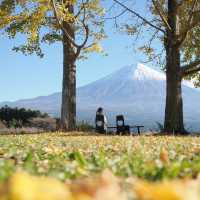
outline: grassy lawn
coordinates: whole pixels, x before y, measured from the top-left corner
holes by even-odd
[[[135,188],[133,194],[128,197],[121,196],[119,199],[142,199],[169,200],[188,199],[186,194],[179,198],[172,198],[174,189],[173,185],[182,185],[179,187],[188,187],[184,186],[185,182],[191,182],[195,181],[198,193],[200,190],[200,182],[197,177],[200,171],[200,137],[196,137],[138,136],[132,137],[128,136],[124,137],[116,136],[84,136],[77,133],[73,136],[60,133],[48,133],[50,134],[32,135],[8,135],[0,136],[0,180],[3,190],[7,187],[11,187],[15,188],[15,180],[18,183],[21,179],[23,187],[27,187],[26,180],[31,180],[29,188],[34,180],[37,180],[36,176],[47,176],[50,182],[54,180],[58,183],[65,186],[69,184],[70,191],[76,191],[76,195],[80,192],[89,191],[85,187],[93,191],[101,188],[101,184],[97,184],[97,182],[106,182],[112,181],[116,183],[119,181],[120,189],[124,187],[123,192],[134,185],[136,182],[141,184],[130,188]],[[24,199],[31,200],[35,198],[22,197],[15,191],[14,196],[20,196],[19,198],[9,197],[11,199]],[[153,194],[147,197],[141,194],[150,193],[153,191],[162,191],[164,187],[168,188],[162,192]],[[171,198],[166,198],[158,195],[170,190],[165,196],[171,196]],[[62,198],[65,199],[85,199],[76,197]],[[8,191],[1,194],[7,196],[7,193],[12,196]],[[51,199],[63,199],[57,195],[57,198],[48,198]],[[79,189],[72,187],[79,185]],[[82,186],[83,183],[87,183],[87,186]],[[38,200],[44,198],[34,197]],[[43,181],[38,178],[38,183]],[[94,199],[99,199],[92,194]],[[18,187],[17,191],[21,191]]]

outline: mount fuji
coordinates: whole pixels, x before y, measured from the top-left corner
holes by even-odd
[[[97,107],[103,107],[108,117],[109,124],[113,124],[115,121],[115,116],[119,114],[124,114],[127,124],[143,124],[148,129],[156,130],[156,122],[163,124],[165,104],[166,88],[166,78],[165,73],[157,69],[148,67],[142,64],[138,64],[136,65],[127,66],[105,77],[87,85],[77,89],[77,112],[78,120],[85,120],[92,123],[94,121],[94,117]],[[192,83],[184,80],[182,84],[183,92],[184,116],[186,128],[193,131],[200,129],[199,117],[200,117],[200,106],[200,91],[194,87]],[[6,104],[13,107],[21,107],[37,109],[55,116],[59,115],[61,100],[61,93],[55,93],[48,96],[43,96],[32,99],[21,100],[13,102],[6,102],[0,103],[0,107]]]

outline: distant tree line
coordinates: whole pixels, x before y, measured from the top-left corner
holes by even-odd
[[[0,108],[0,119],[8,128],[12,127],[16,127],[15,128],[24,126],[28,125],[30,119],[39,117],[42,118],[48,117],[48,114],[46,113],[42,113],[38,110],[34,110],[22,108],[12,108],[5,105],[5,106]]]

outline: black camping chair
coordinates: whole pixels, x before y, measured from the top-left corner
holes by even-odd
[[[120,133],[125,134],[130,134],[130,126],[129,125],[125,125],[124,118],[124,116],[122,115],[118,115],[117,117],[116,115],[116,120],[117,134],[122,134]]]
[[[106,133],[105,126],[105,124],[104,115],[100,114],[97,114],[96,117],[95,123],[96,127],[96,129],[95,127],[96,132],[101,133]]]

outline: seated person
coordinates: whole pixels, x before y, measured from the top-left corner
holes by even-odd
[[[106,133],[107,131],[107,119],[104,113],[103,112],[103,108],[99,107],[101,108],[98,108],[96,113],[95,122],[96,131],[99,133]]]

